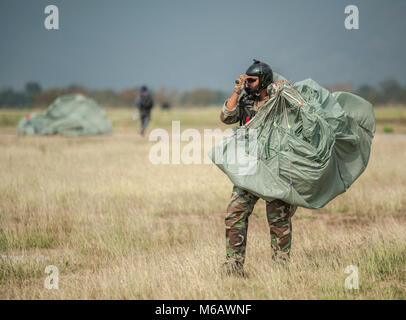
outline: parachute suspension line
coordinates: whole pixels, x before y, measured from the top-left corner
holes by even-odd
[[[285,130],[285,136],[288,148],[289,148],[287,155],[287,157],[289,164],[289,180],[290,182],[289,187],[291,187],[292,189],[293,183],[292,185],[291,168],[291,161],[290,157],[291,151],[289,143],[289,136],[288,131],[290,128],[288,117],[288,113],[286,103],[286,99],[281,97],[281,105],[283,110],[282,111],[284,114],[286,122],[287,127]]]
[[[293,96],[290,94],[286,92],[285,93],[286,95],[299,104],[300,104],[302,105],[304,100],[300,95],[299,93],[299,95],[302,99],[302,101],[301,101],[297,99]]]
[[[276,127],[276,118],[278,111],[279,107],[279,103],[278,102],[280,98],[276,97],[272,103],[270,104],[269,111],[266,118],[265,118],[267,125],[268,123],[271,127],[274,126],[276,130],[270,130],[277,133],[274,133],[278,135],[279,147],[278,151],[280,151],[280,136],[279,132]],[[270,156],[271,140],[270,136],[269,138],[268,136],[266,147],[265,145],[267,157],[268,156]]]
[[[278,103],[278,101],[280,102],[280,95],[277,100],[275,102],[276,108],[274,108],[271,119],[272,121],[271,127],[272,125],[276,128],[273,130],[275,130],[278,136],[278,152],[282,151],[281,150],[281,138],[279,130],[277,127],[276,118],[278,111],[280,103]]]

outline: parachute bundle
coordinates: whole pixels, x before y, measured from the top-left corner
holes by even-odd
[[[230,179],[235,185],[269,201],[280,199],[288,203],[308,208],[321,208],[336,196],[346,191],[365,169],[368,163],[372,140],[375,133],[375,119],[372,105],[361,97],[347,92],[337,92],[331,93],[310,78],[292,85],[285,80],[280,80],[268,86],[267,90],[271,98],[263,105],[252,119],[243,126],[234,128],[234,134],[224,139],[209,152],[209,157]]]
[[[29,115],[20,120],[17,128],[18,134],[25,135],[40,134],[44,135],[59,134],[70,136],[92,135],[101,134],[107,134],[112,132],[112,127],[110,122],[106,117],[104,112],[93,99],[84,96],[80,94],[63,95],[56,99],[43,114],[37,114]]]

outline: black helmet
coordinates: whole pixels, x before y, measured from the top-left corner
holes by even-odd
[[[245,86],[245,91],[249,94],[258,94],[261,89],[267,88],[269,84],[273,83],[273,74],[272,70],[268,64],[258,61],[260,60],[253,59],[254,63],[247,69],[246,74],[250,76],[258,76],[259,78],[259,85],[254,88],[249,88],[247,84]]]

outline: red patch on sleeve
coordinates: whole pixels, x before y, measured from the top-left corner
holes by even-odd
[[[30,119],[30,115],[28,113],[25,117],[25,119]]]
[[[245,120],[245,123],[248,123],[250,120],[251,119],[247,116]]]

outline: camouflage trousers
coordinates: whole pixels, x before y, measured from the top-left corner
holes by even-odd
[[[259,198],[245,190],[234,186],[230,203],[227,208],[227,215],[225,219],[226,231],[226,251],[227,261],[233,261],[242,266],[244,263],[247,239],[248,223],[248,219],[253,210],[256,203]],[[291,246],[292,230],[291,218],[298,207],[286,203],[280,200],[275,200],[270,202],[266,201],[266,210],[267,218],[270,229],[272,258],[275,260],[288,260]]]

